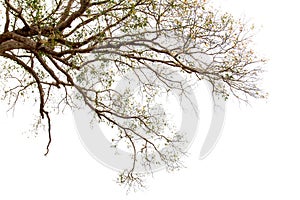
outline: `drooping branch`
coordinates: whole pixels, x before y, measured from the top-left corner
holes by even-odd
[[[258,86],[262,70],[261,65],[265,61],[257,57],[251,47],[251,28],[227,14],[220,14],[208,8],[197,0],[179,1],[160,0],[108,1],[76,0],[56,1],[51,8],[46,8],[44,1],[35,1],[30,3],[19,0],[5,0],[5,22],[0,34],[0,56],[17,66],[4,68],[5,73],[12,73],[11,77],[17,77],[20,70],[26,71],[25,75],[18,79],[17,84],[6,90],[5,95],[16,94],[15,105],[20,93],[34,87],[38,90],[39,115],[47,120],[48,132],[48,142],[45,155],[49,154],[49,148],[52,140],[51,133],[51,105],[60,110],[62,104],[73,108],[78,106],[73,98],[81,99],[93,112],[99,121],[117,128],[118,132],[113,141],[113,145],[117,146],[123,142],[127,144],[132,152],[132,168],[126,170],[120,176],[120,182],[131,184],[135,181],[142,184],[135,171],[139,159],[143,161],[144,167],[151,171],[156,162],[164,163],[169,169],[181,168],[180,156],[186,153],[175,144],[184,142],[184,136],[172,129],[170,124],[162,113],[156,113],[151,110],[151,105],[163,86],[167,91],[177,91],[182,95],[187,96],[186,87],[194,82],[205,80],[211,83],[213,91],[226,99],[231,95],[248,103],[248,97],[261,98],[265,95]],[[129,71],[139,83],[140,91],[147,103],[134,99],[132,91],[120,92],[112,87],[117,79],[125,76]],[[173,77],[174,72],[181,74],[184,78],[178,80]],[[162,152],[161,147],[165,145],[169,147],[168,151]],[[167,127],[170,134],[164,132]],[[72,95],[75,89],[76,95]]]

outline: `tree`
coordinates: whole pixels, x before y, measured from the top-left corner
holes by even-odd
[[[185,85],[194,81],[207,80],[211,85],[214,93],[227,100],[230,95],[248,103],[249,97],[264,98],[265,94],[258,86],[264,61],[257,56],[251,48],[252,27],[245,24],[240,20],[235,20],[229,13],[221,13],[209,7],[206,3],[195,0],[56,0],[50,2],[42,0],[1,0],[3,7],[1,14],[4,22],[1,26],[0,39],[1,75],[4,91],[3,99],[8,99],[12,109],[20,99],[30,97],[39,103],[39,124],[45,120],[48,130],[49,140],[45,155],[48,154],[51,141],[51,114],[56,111],[60,111],[66,107],[74,108],[79,107],[77,100],[82,100],[93,112],[99,122],[105,122],[118,129],[119,133],[113,141],[115,146],[124,141],[128,144],[133,156],[132,168],[121,173],[119,181],[126,184],[140,183],[140,178],[135,172],[135,163],[138,156],[143,158],[144,165],[151,173],[151,166],[156,162],[165,163],[170,170],[181,168],[180,155],[185,153],[174,144],[184,141],[184,133],[175,133],[168,121],[163,121],[159,115],[152,112],[149,106],[159,92],[162,83],[166,89],[165,93],[171,90],[180,90],[183,96],[186,92]],[[146,99],[146,104],[133,100],[130,95],[121,94],[112,87],[116,79],[129,72],[134,72],[140,83],[140,89]],[[162,145],[169,145],[173,151],[165,152],[159,151]],[[183,80],[172,79],[172,73],[182,73]],[[177,136],[171,137],[163,131],[165,127],[169,127],[169,132]],[[148,152],[155,152],[157,157],[148,157]],[[146,81],[150,73],[155,81]]]

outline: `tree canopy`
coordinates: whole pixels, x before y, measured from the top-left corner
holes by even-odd
[[[174,132],[167,121],[161,121],[159,115],[153,114],[149,106],[159,92],[163,83],[166,93],[171,90],[180,90],[184,96],[186,84],[192,81],[208,81],[211,85],[214,93],[225,99],[232,96],[247,103],[249,98],[264,98],[265,94],[258,85],[261,78],[263,59],[259,58],[252,48],[253,27],[230,15],[213,9],[205,3],[197,0],[54,0],[50,1],[40,0],[2,0],[0,33],[1,81],[4,99],[8,99],[12,108],[19,101],[29,97],[39,104],[38,112],[39,116],[38,123],[47,123],[49,138],[46,156],[51,142],[51,114],[62,110],[66,107],[75,108],[79,107],[75,100],[81,100],[94,112],[96,119],[117,128],[119,132],[113,142],[116,147],[122,140],[128,144],[133,156],[132,168],[121,173],[119,182],[130,184],[134,181],[139,181],[139,177],[135,175],[135,164],[137,156],[142,156],[145,167],[151,171],[151,165],[158,160],[167,165],[170,170],[180,168],[180,155],[186,153],[176,148],[175,142],[183,142],[184,134]],[[129,72],[133,72],[141,84],[141,90],[146,99],[145,104],[133,100],[130,95],[119,94],[113,87],[114,83]],[[160,152],[160,145],[168,145],[174,148],[171,152]],[[182,73],[183,80],[172,79],[172,73]],[[155,152],[157,157],[147,157],[149,151]],[[146,81],[150,74],[156,81]],[[165,127],[169,127],[170,134],[165,133]],[[168,137],[173,134],[177,137]]]

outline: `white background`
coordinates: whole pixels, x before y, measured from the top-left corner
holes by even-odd
[[[297,1],[289,0],[285,1],[255,0],[212,0],[224,9],[234,13],[238,16],[242,14],[262,27],[256,40],[258,50],[269,59],[264,80],[264,87],[270,94],[268,101],[252,101],[252,107],[229,102],[227,106],[227,116],[221,139],[211,154],[205,160],[197,160],[209,121],[203,114],[208,113],[204,103],[200,104],[200,133],[191,150],[191,155],[186,161],[187,168],[175,173],[158,172],[154,174],[154,178],[148,178],[148,184],[149,188],[142,192],[133,193],[126,195],[125,191],[113,181],[117,174],[98,163],[86,152],[78,137],[71,113],[67,112],[63,115],[55,118],[51,151],[47,157],[43,156],[47,139],[46,134],[41,134],[36,137],[29,133],[21,133],[30,127],[31,120],[30,115],[35,112],[30,107],[20,105],[17,109],[14,117],[6,113],[7,105],[0,105],[0,199],[91,199],[152,199],[203,199],[207,200],[228,199],[232,200],[275,199],[300,199],[300,167],[299,94],[300,79],[299,52],[299,39],[300,33],[299,22],[300,16]]]

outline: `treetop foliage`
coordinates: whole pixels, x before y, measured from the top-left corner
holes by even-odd
[[[142,183],[135,171],[136,159],[141,156],[145,167],[150,173],[152,164],[158,162],[167,165],[170,170],[181,168],[180,155],[186,154],[174,144],[184,141],[184,133],[178,133],[172,129],[168,121],[161,120],[161,115],[151,112],[150,105],[161,91],[161,82],[166,87],[166,93],[170,90],[180,90],[184,96],[186,84],[203,80],[210,82],[214,93],[227,100],[231,96],[248,103],[249,97],[258,98],[266,98],[265,94],[258,86],[263,70],[261,66],[265,61],[257,56],[252,47],[253,27],[248,25],[226,13],[211,8],[208,4],[195,0],[56,0],[49,1],[41,0],[1,0],[2,7],[0,11],[1,21],[0,30],[1,84],[3,88],[3,98],[8,100],[12,108],[22,99],[33,98],[39,105],[39,124],[44,118],[48,128],[49,140],[46,155],[51,141],[51,113],[62,111],[65,107],[78,108],[77,100],[81,100],[94,112],[96,119],[117,128],[119,132],[113,142],[115,146],[124,141],[132,152],[133,166],[121,173],[119,181],[126,184]],[[145,103],[133,100],[130,91],[125,95],[117,92],[113,87],[118,78],[124,76],[129,72],[134,72],[140,81],[140,89],[145,97]],[[181,73],[183,80],[172,80],[172,73]],[[161,152],[160,148],[164,144],[170,146],[173,151]],[[156,152],[156,157],[148,157],[148,152]],[[155,81],[146,81],[150,75],[155,77]],[[169,135],[165,133],[165,127],[169,127]]]

